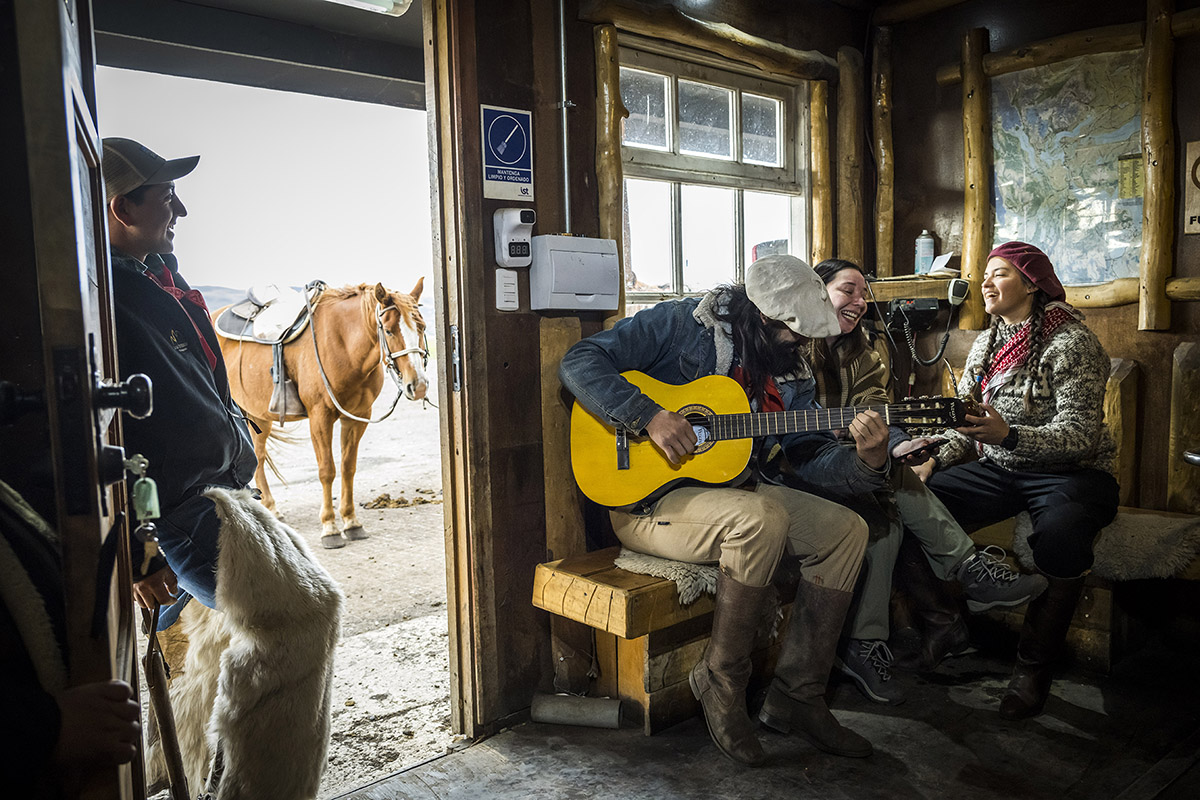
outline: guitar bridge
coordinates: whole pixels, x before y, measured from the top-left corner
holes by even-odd
[[[617,470],[629,470],[630,468],[628,437],[627,432],[623,429],[616,430],[616,443],[617,465]]]

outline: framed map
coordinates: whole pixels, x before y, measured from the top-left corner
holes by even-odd
[[[994,77],[991,82],[994,170],[995,244],[1015,239],[1033,243],[1048,253],[1064,285],[1103,283],[1117,278],[1138,277],[1142,230],[1141,94],[1143,53],[1138,51],[1083,56]]]

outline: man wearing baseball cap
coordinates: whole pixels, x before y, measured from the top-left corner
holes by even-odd
[[[153,382],[154,413],[145,419],[127,419],[124,425],[126,451],[149,459],[148,477],[156,481],[162,517],[157,522],[160,553],[148,558],[141,541],[133,541],[134,594],[143,607],[165,606],[159,629],[171,624],[190,597],[215,608],[218,520],[213,502],[200,494],[208,486],[242,489],[251,481],[257,462],[244,418],[231,399],[224,364],[203,297],[183,280],[174,254],[175,224],[188,213],[176,192],[174,181],[188,175],[197,165],[199,156],[167,160],[135,141],[123,138],[104,139],[102,167],[105,176],[118,352],[122,374],[145,373]]]
[[[837,723],[824,702],[825,687],[866,544],[868,527],[858,515],[836,503],[770,482],[752,458],[750,481],[740,487],[683,486],[632,506],[609,510],[616,535],[629,549],[677,561],[720,564],[712,633],[708,649],[689,675],[693,692],[701,702],[712,739],[726,756],[741,764],[759,765],[765,758],[745,703],[755,636],[775,594],[771,579],[785,550],[799,557],[802,577],[783,648],[760,720],[777,731],[801,733],[818,748],[837,755],[861,757],[872,754],[871,743]],[[815,382],[800,348],[808,339],[833,335],[841,330],[823,282],[807,264],[791,255],[771,255],[748,266],[744,285],[721,286],[703,296],[658,304],[574,345],[562,360],[559,377],[580,403],[618,430],[650,439],[666,460],[678,465],[696,450],[697,435],[685,417],[663,407],[620,375],[623,370],[639,370],[662,382],[679,386],[711,374],[731,377],[744,388],[755,412],[798,411],[814,409]],[[887,427],[878,413],[863,412],[850,425],[857,446],[841,448],[830,432],[792,433],[755,440],[758,455],[780,447],[803,480],[817,488],[856,493],[881,489],[890,466]]]

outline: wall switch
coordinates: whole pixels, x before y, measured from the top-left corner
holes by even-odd
[[[518,280],[518,272],[508,269],[496,269],[496,309],[503,311],[516,311],[520,309]]]

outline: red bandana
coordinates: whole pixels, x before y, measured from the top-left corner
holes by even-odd
[[[774,379],[768,381],[765,388],[764,397],[761,408],[756,409],[760,412],[772,412],[785,410],[781,395]],[[733,367],[730,376],[746,390],[748,396],[751,396],[751,391],[747,383],[747,378],[741,365]]]
[[[996,376],[1020,367],[1027,361],[1029,354],[1030,322],[1028,320],[1004,345],[994,357],[988,371],[982,378],[980,387],[985,393],[989,382]],[[1060,326],[1077,318],[1066,308],[1059,305],[1047,308],[1043,318],[1043,337],[1048,338]]]
[[[192,289],[185,291],[176,287],[169,267],[163,264],[161,275],[156,275],[147,268],[146,274],[165,291],[176,299],[183,309],[182,301],[186,300],[199,309],[208,317],[208,309],[201,293],[197,290]],[[184,311],[192,323],[211,370],[215,371],[217,364],[217,359],[196,321],[184,307]]]

